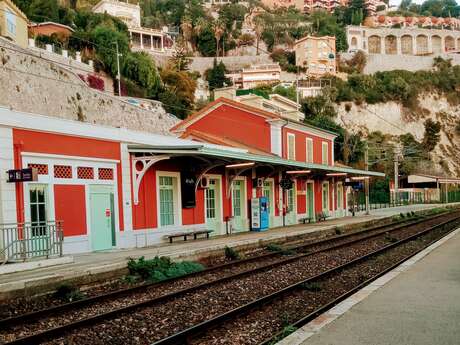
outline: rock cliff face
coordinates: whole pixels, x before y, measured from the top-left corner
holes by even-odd
[[[117,97],[90,88],[75,74],[69,70],[43,58],[36,56],[33,52],[20,48],[0,37],[0,105],[7,106],[15,110],[104,125],[160,134],[170,135],[169,129],[180,120],[175,117],[166,113],[160,102],[152,102],[152,109],[148,110],[129,103]]]
[[[337,122],[353,132],[359,132],[368,133],[374,131],[380,131],[385,134],[395,135],[399,135],[407,133],[412,133],[417,140],[422,140],[425,131],[424,124],[425,120],[430,118],[441,123],[441,138],[439,143],[431,154],[432,160],[436,163],[438,170],[443,170],[446,174],[460,176],[460,136],[456,131],[456,127],[460,120],[460,106],[449,104],[445,98],[430,94],[424,94],[419,97],[420,111],[416,112],[411,112],[404,108],[399,103],[391,102],[371,105],[367,104],[358,105],[351,103],[344,103],[339,105],[337,109],[338,113]]]

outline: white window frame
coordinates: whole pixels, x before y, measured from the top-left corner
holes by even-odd
[[[296,151],[295,134],[293,133],[287,133],[287,141],[286,145],[287,151],[287,159],[290,160],[295,160],[296,158]],[[290,144],[290,138],[294,139],[293,140],[293,150],[292,155],[291,157]]]
[[[309,163],[313,163],[314,159],[313,152],[313,139],[311,138],[306,138],[306,162]]]
[[[246,177],[244,176],[240,176],[235,178],[232,182],[231,195],[231,212],[233,217],[235,215],[233,214],[234,208],[233,187],[233,181],[238,181],[242,182],[242,191],[241,189],[242,194],[240,198],[244,201],[242,203],[243,205],[240,217],[246,219],[247,219],[247,206],[246,208],[247,200],[247,188]]]
[[[180,173],[178,172],[156,171],[156,195],[157,217],[157,228],[165,229],[180,226],[182,225],[182,213],[181,190],[180,185],[181,181]],[[174,224],[170,225],[162,226],[161,223],[160,200],[160,177],[172,177],[176,179],[173,180],[173,184],[174,214]]]
[[[321,196],[322,198],[322,211],[328,214],[329,214],[330,210],[330,185],[328,181],[324,181],[322,184]],[[325,186],[327,186],[327,207],[325,207],[324,192]]]
[[[322,164],[325,165],[329,165],[329,145],[327,141],[322,141],[322,155],[321,160],[322,158]]]

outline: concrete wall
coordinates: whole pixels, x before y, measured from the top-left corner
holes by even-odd
[[[146,110],[103,92],[92,89],[82,82],[78,76],[71,71],[52,62],[35,56],[28,51],[10,43],[4,39],[0,39],[0,99],[0,104],[17,110],[98,124],[169,135],[169,128],[178,122],[177,118],[166,113],[159,102],[155,102],[156,107],[151,110]]]
[[[261,64],[274,63],[268,55],[260,55],[256,56],[229,56],[216,58],[218,62],[222,61],[226,65],[227,69],[232,70],[243,69],[241,68],[247,67],[252,64]],[[213,66],[214,57],[194,57],[190,66],[190,70],[194,71],[198,71],[203,75],[205,71]]]
[[[422,70],[428,70],[432,68],[434,56],[420,56],[398,55],[374,54],[369,54],[367,57],[367,62],[365,67],[363,73],[368,74],[372,74],[378,71],[403,70],[413,71]],[[460,65],[460,55],[456,54],[441,54],[440,56],[446,59],[451,58],[454,65]],[[352,53],[344,53],[340,56],[346,60],[351,58],[354,54]]]

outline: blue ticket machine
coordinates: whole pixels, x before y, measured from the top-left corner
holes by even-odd
[[[269,212],[268,201],[266,197],[260,197],[256,198],[251,198],[251,231],[264,231],[268,229],[269,221]]]

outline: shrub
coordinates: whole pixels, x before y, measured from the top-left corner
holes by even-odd
[[[225,258],[231,260],[239,260],[240,258],[240,254],[234,249],[230,247],[226,246],[225,248],[224,255],[225,253]]]
[[[167,257],[158,257],[158,256],[153,259],[147,260],[143,257],[139,258],[138,260],[130,259],[128,263],[128,268],[131,275],[138,276],[145,280],[150,280],[156,282],[189,274],[195,272],[200,271],[204,269],[203,265],[195,262],[184,261],[175,263],[171,261],[171,259]]]
[[[103,79],[95,75],[88,75],[87,78],[88,85],[92,88],[100,91],[104,91],[105,90],[105,86],[104,81]]]
[[[270,244],[265,248],[268,250],[274,252],[276,252],[282,255],[292,255],[296,253],[294,250],[290,249],[286,249],[276,244]]]
[[[67,302],[70,302],[84,299],[85,295],[76,287],[70,284],[66,283],[64,283],[58,287],[54,295],[58,298]]]
[[[342,233],[342,231],[337,225],[334,229],[336,235],[341,235]]]

